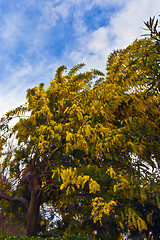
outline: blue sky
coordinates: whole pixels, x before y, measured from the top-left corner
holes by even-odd
[[[79,63],[86,63],[85,70],[96,68],[105,72],[105,68],[107,57],[112,50],[125,47],[135,39],[140,37],[144,32],[141,27],[144,27],[143,21],[147,21],[151,15],[157,17],[160,13],[160,0],[29,0],[25,1],[19,0],[0,0],[0,117],[6,112],[21,104],[25,101],[26,90],[42,82],[48,86],[49,82],[53,79],[55,70],[61,65],[66,65],[68,69]]]

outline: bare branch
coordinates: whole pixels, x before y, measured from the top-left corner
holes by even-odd
[[[22,179],[22,182],[25,183],[29,184],[31,191],[32,192],[39,192],[39,191],[41,188],[40,183],[39,185],[38,179],[36,175],[33,171],[27,170],[28,171],[24,172]]]
[[[3,199],[10,201],[18,201],[24,204],[27,209],[29,208],[29,202],[23,197],[13,197],[3,193],[0,193],[0,200]]]

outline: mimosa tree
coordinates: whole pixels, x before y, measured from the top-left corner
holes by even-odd
[[[26,235],[31,236],[37,234],[37,228],[39,209],[42,204],[50,204],[60,217],[55,228],[60,232],[80,232],[92,236],[95,232],[99,238],[104,239],[107,233],[108,239],[117,239],[121,237],[123,232],[135,230],[140,232],[147,231],[148,225],[152,221],[151,216],[152,212],[142,212],[148,202],[160,208],[158,193],[159,184],[160,142],[160,124],[159,120],[160,112],[160,99],[159,90],[150,87],[153,81],[158,81],[157,68],[155,61],[157,57],[156,44],[150,39],[135,40],[135,41],[125,49],[114,51],[108,58],[105,78],[101,72],[94,70],[84,73],[76,73],[84,64],[73,67],[66,75],[62,74],[66,68],[62,66],[57,70],[53,80],[46,90],[43,83],[27,91],[27,99],[26,104],[7,113],[1,120],[1,167],[4,175],[7,171],[7,176],[14,181],[17,180],[16,185],[7,192],[7,188],[1,189],[0,199],[11,201],[20,202],[24,205],[27,211],[27,220]],[[19,118],[18,122],[10,129],[10,122],[15,117]],[[27,183],[29,188],[24,187]]]

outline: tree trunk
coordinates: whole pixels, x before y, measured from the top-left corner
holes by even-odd
[[[22,181],[29,184],[31,191],[31,198],[28,210],[27,211],[27,221],[26,232],[26,236],[36,236],[37,234],[37,230],[38,220],[40,205],[40,186],[37,178],[34,172],[30,171],[24,174]]]
[[[31,192],[31,199],[29,203],[25,198],[21,197],[13,197],[6,194],[0,192],[0,200],[3,199],[5,199],[9,201],[18,201],[24,204],[27,210],[27,221],[26,232],[26,236],[36,236],[37,234],[38,219],[40,207],[41,198],[40,194],[41,188],[37,177],[33,171],[32,170],[28,170],[23,174],[22,181],[23,182],[28,184],[30,188]]]
[[[40,204],[40,200],[39,191],[34,191],[36,192],[31,192],[31,198],[30,205],[27,212],[27,221],[26,232],[26,236],[36,236],[37,234],[38,217],[39,213]]]

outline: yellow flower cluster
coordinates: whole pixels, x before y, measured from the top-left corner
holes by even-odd
[[[73,185],[79,189],[83,189],[86,183],[88,182],[89,184],[89,193],[91,193],[95,194],[95,193],[100,191],[100,185],[94,180],[89,176],[87,175],[82,175],[82,176],[77,174],[77,169],[75,168],[72,169],[71,167],[69,168],[60,170],[59,173],[60,177],[62,181],[62,183],[60,187],[60,190],[66,189],[66,194],[69,195],[70,193],[75,191],[75,189]],[[55,171],[53,171],[53,173],[52,177],[54,177],[55,173]]]
[[[126,219],[124,220],[127,220],[127,224],[130,229],[138,229],[141,233],[143,230],[147,230],[147,225],[143,219],[131,208],[126,208],[125,211],[125,217]]]
[[[102,218],[104,214],[109,215],[109,214],[111,211],[114,212],[114,208],[118,205],[117,204],[114,200],[109,201],[108,203],[106,202],[105,201],[102,197],[96,197],[96,198],[92,200],[92,211],[91,213],[93,217],[94,221],[95,222],[99,221],[102,225]]]
[[[95,195],[95,193],[100,191],[100,186],[96,181],[91,178],[90,177],[89,186],[89,191],[90,193],[94,193]]]

